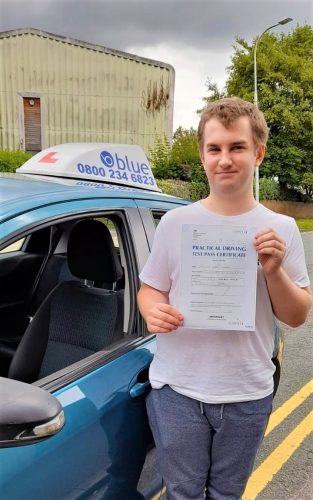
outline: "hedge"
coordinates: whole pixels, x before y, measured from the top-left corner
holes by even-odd
[[[15,173],[16,169],[26,162],[30,157],[31,159],[32,154],[19,151],[10,151],[4,150],[0,152],[0,172],[8,172]]]
[[[206,197],[209,193],[209,185],[201,179],[189,182],[176,179],[156,179],[157,184],[164,193],[195,201]],[[259,181],[259,194],[260,200],[280,200],[280,194],[279,185],[274,180],[262,177]]]

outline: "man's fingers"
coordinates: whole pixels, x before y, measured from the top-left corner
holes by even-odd
[[[281,244],[285,246],[285,242],[275,231],[270,228],[267,228],[263,230],[258,232],[255,236],[255,245],[258,246],[264,243],[275,243]]]
[[[160,303],[155,305],[153,309],[151,309],[147,318],[147,322],[149,331],[153,333],[166,333],[175,330],[182,325],[183,321],[183,316],[176,309],[169,305],[164,303]]]
[[[152,325],[164,328],[176,328],[182,324],[182,320],[178,319],[178,318],[166,313],[160,313],[159,311],[157,315],[153,314],[153,310],[149,316],[150,322]]]
[[[166,328],[160,326],[154,325],[149,325],[148,323],[148,329],[150,333],[169,333],[174,331],[178,328],[173,326]]]
[[[275,248],[278,250],[285,251],[286,247],[286,243],[283,241],[271,240],[267,240],[257,244],[256,247],[257,250],[262,250],[268,248]]]
[[[167,333],[173,331],[177,329],[179,325],[177,325],[173,323],[163,321],[153,318],[155,319],[153,319],[149,321],[148,319],[148,328],[151,333]]]
[[[284,240],[274,231],[270,228],[266,228],[266,229],[257,233],[255,237],[255,247],[257,252],[261,255],[271,255],[276,257],[280,257],[284,255],[286,250],[286,244]]]
[[[180,321],[180,320],[184,319],[183,318],[182,314],[173,307],[171,305],[163,303],[160,303],[156,305],[160,312],[161,311],[165,313],[167,314],[165,315],[175,318]]]
[[[274,236],[280,238],[280,237],[272,228],[268,227],[269,228],[264,228],[264,229],[257,232],[255,236],[256,239],[263,238],[267,239],[269,236],[272,237]]]
[[[284,255],[286,250],[286,246],[285,242],[282,242],[274,240],[269,240],[271,241],[266,241],[256,246],[256,251],[257,251],[259,255],[273,255],[271,256],[282,258]]]

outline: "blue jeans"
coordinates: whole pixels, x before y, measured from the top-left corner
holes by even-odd
[[[215,404],[202,403],[177,393],[168,386],[158,389],[152,389],[147,398],[147,409],[150,423],[156,446],[158,463],[167,491],[167,499],[174,500],[208,499],[213,500],[236,500],[240,499],[252,470],[257,451],[262,441],[272,406],[272,395],[258,400],[237,403]]]

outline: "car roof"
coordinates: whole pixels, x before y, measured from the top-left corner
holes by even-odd
[[[154,200],[159,202],[186,203],[185,200],[161,193],[117,185],[78,179],[58,178],[37,175],[0,173],[0,221],[7,220],[19,214],[24,213],[37,208],[60,202],[96,198],[124,198],[141,200]]]

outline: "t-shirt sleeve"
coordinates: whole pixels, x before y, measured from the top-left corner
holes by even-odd
[[[293,225],[291,232],[291,236],[290,241],[288,245],[287,250],[282,266],[286,271],[289,276],[295,284],[302,288],[310,285],[310,280],[309,278],[305,260],[305,256],[303,243],[300,232],[294,220]]]
[[[169,236],[165,216],[163,216],[156,229],[154,237],[152,249],[147,261],[142,271],[139,276],[140,280],[148,285],[161,291],[169,292],[171,285],[171,280],[169,275],[168,254],[168,244]]]

